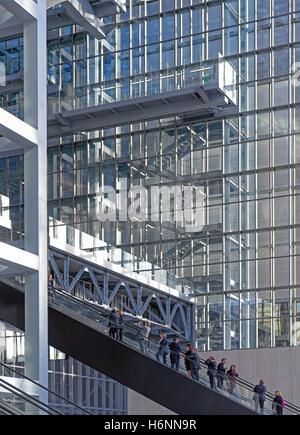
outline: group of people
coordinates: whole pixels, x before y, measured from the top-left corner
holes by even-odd
[[[109,321],[108,325],[109,331],[109,336],[120,341],[121,343],[123,340],[123,312],[120,310],[113,309],[110,314],[109,317]]]
[[[216,387],[215,380],[217,380],[217,386],[222,389],[224,384],[225,379],[227,382],[228,390],[232,395],[236,386],[236,380],[238,377],[235,364],[230,366],[229,370],[226,369],[226,359],[222,358],[219,364],[217,365],[214,357],[210,356],[205,362],[208,367],[208,373],[211,388],[215,389]],[[253,392],[253,398],[255,405],[255,409],[258,414],[260,409],[260,414],[264,414],[264,404],[266,400],[266,387],[263,380],[261,379],[258,384],[254,387]],[[283,411],[285,404],[284,400],[280,391],[276,391],[275,396],[272,403],[272,410],[274,415],[283,415]]]
[[[254,392],[253,399],[255,403],[255,409],[257,413],[260,411],[261,414],[264,414],[264,405],[266,398],[266,390],[267,390],[263,380],[262,378],[254,388]],[[283,415],[284,408],[285,406],[285,402],[281,393],[278,389],[275,393],[275,396],[272,403],[272,411],[274,415]]]
[[[167,365],[167,357],[169,354],[171,369],[179,370],[181,356],[183,356],[185,366],[188,376],[197,381],[200,379],[199,372],[201,365],[199,354],[192,344],[186,344],[184,352],[182,349],[177,336],[170,343],[166,333],[161,333],[157,351],[155,355],[158,362],[162,362]],[[226,366],[227,360],[223,357],[218,364],[213,356],[209,356],[206,360],[207,372],[211,388],[215,390],[218,388],[223,389],[226,384],[229,393],[233,394],[236,387],[237,379],[239,376],[237,372],[236,365],[231,365],[228,370]],[[123,342],[123,315],[122,311],[113,309],[109,317],[109,336]],[[253,390],[253,398],[256,412],[264,413],[264,404],[266,400],[266,387],[262,378]],[[139,343],[141,352],[147,355],[149,347],[149,337],[151,330],[151,323],[143,321],[139,325]],[[272,410],[274,415],[283,415],[285,404],[284,400],[280,391],[276,391],[272,404]]]
[[[205,363],[208,368],[207,374],[209,378],[211,388],[216,390],[216,381],[219,388],[224,388],[224,381],[227,381],[228,391],[233,394],[236,386],[236,379],[239,376],[236,370],[236,365],[231,365],[228,371],[226,368],[226,359],[223,357],[218,365],[213,356],[209,356]]]
[[[231,365],[228,371],[226,368],[226,358],[222,358],[219,364],[217,364],[213,356],[210,356],[205,362],[208,368],[207,375],[208,373],[211,388],[216,390],[216,379],[218,388],[223,388],[225,380],[227,382],[228,390],[232,395],[236,386],[236,381],[239,375],[236,370],[236,365]],[[261,379],[258,384],[254,387],[253,392],[253,398],[256,412],[259,413],[264,414],[264,404],[266,400],[266,387],[263,380]],[[285,406],[284,400],[280,391],[279,390],[275,392],[275,396],[272,403],[272,410],[274,415],[283,415],[283,410]]]
[[[170,350],[170,355],[171,369],[179,370],[180,357],[183,353],[185,366],[188,375],[195,380],[199,380],[199,371],[201,367],[200,359],[197,350],[193,348],[191,344],[187,344],[184,353],[182,352],[178,338],[174,338],[172,342],[169,345],[166,333],[162,333],[160,337],[159,346],[156,354],[156,358],[159,362],[162,358],[164,364],[167,364],[167,356]],[[234,394],[238,376],[236,365],[231,365],[229,369],[226,368],[226,358],[222,358],[218,365],[213,356],[209,356],[205,362],[208,369],[207,374],[209,378],[210,386],[212,389],[216,389],[216,385],[219,389],[224,389],[224,384],[226,381],[228,390],[232,394]],[[262,379],[258,383],[254,388],[253,393],[254,393],[253,398],[256,412],[264,413],[264,405],[266,398],[266,388]],[[272,410],[274,415],[283,415],[285,404],[284,400],[280,391],[276,391],[272,404]]]
[[[185,367],[189,376],[196,380],[199,380],[199,371],[201,368],[200,359],[198,354],[191,344],[187,344],[185,348],[185,352],[183,352],[179,343],[179,340],[176,336],[171,343],[168,342],[166,333],[160,333],[160,339],[158,349],[156,353],[156,359],[160,362],[162,358],[163,364],[167,364],[167,356],[170,351],[170,358],[171,368],[172,368],[178,371],[179,370],[180,358],[183,353],[184,359]]]

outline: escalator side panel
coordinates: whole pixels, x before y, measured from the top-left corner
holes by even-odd
[[[21,330],[24,331],[25,327],[24,297],[24,294],[17,290],[1,282],[0,283],[0,319],[1,319]]]

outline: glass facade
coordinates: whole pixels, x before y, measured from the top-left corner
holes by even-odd
[[[2,225],[0,219],[0,240],[6,242],[19,241],[24,239],[24,219],[23,215],[24,207],[24,159],[22,154],[18,156],[12,156],[8,158],[0,158],[0,202],[1,208],[0,217],[5,215],[9,212],[8,218],[10,222],[10,226]],[[3,198],[7,198],[7,201],[4,201]]]
[[[104,42],[98,42],[74,25],[50,32],[49,49],[49,110],[54,112],[155,94],[214,82],[219,55],[225,56],[238,73],[237,93],[238,105],[229,113],[216,112],[213,118],[178,117],[130,124],[61,138],[58,145],[50,146],[48,164],[49,216],[95,236],[175,275],[188,284],[197,304],[197,336],[199,349],[206,350],[285,346],[297,346],[300,342],[299,208],[300,164],[300,89],[294,79],[294,67],[300,60],[300,0],[228,0],[224,1],[176,0],[145,1],[129,0],[126,14],[119,15],[117,27]],[[110,186],[120,191],[120,178],[127,178],[129,186],[194,186],[203,190],[205,198],[205,223],[202,231],[195,233],[184,231],[175,224],[164,225],[162,207],[157,223],[132,221],[99,222],[96,215],[97,194],[102,186]],[[14,173],[14,158],[0,160],[1,194],[12,197],[10,206],[16,235],[22,235],[22,225],[19,220],[22,213],[22,183]]]
[[[0,40],[0,68],[1,66],[0,74],[1,78],[0,89],[0,107],[6,110],[19,118],[23,119],[24,115],[23,81],[24,77],[23,70],[23,37],[19,37],[8,40]],[[3,92],[1,87],[5,85],[9,89],[9,92]],[[3,83],[2,81],[4,77],[5,75],[5,80]]]

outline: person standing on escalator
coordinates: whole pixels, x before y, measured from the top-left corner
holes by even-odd
[[[156,356],[157,361],[160,362],[160,359],[162,356],[163,362],[166,366],[167,362],[168,346],[167,334],[165,333],[161,333],[160,336],[160,338],[158,350],[155,356]]]
[[[236,370],[236,366],[235,365],[231,365],[229,370],[227,372],[228,390],[231,394],[234,394],[234,389],[236,388],[236,384],[238,376],[239,376]]]
[[[196,348],[191,348],[192,352],[191,357],[190,355],[191,361],[191,376],[193,380],[198,381],[199,381],[199,371],[201,368],[200,358]]]
[[[118,310],[117,313],[118,324],[117,327],[117,339],[121,342],[123,342],[123,314],[121,310]]]
[[[264,403],[266,399],[266,385],[265,387],[264,382],[261,378],[261,380],[259,380],[259,384],[257,384],[254,388],[253,393],[254,391],[253,399],[255,403],[255,411],[258,413],[260,407],[260,413],[263,414],[264,412]]]
[[[221,362],[218,364],[217,369],[217,384],[219,388],[223,388],[224,381],[226,378],[226,359],[224,358],[222,358]]]
[[[118,319],[115,308],[113,309],[110,314],[109,317],[109,321],[108,325],[109,331],[109,336],[112,338],[116,339],[117,331]]]
[[[215,378],[216,378],[217,366],[216,362],[213,356],[209,356],[209,358],[205,361],[205,365],[207,365],[208,369],[207,374],[209,378],[210,383],[210,387],[213,389],[216,389]]]
[[[141,337],[139,341],[140,345],[140,351],[146,355],[148,354],[149,341],[149,337],[151,330],[151,328],[150,323],[146,322],[142,322],[140,333]]]
[[[187,344],[186,346],[186,350],[184,355],[185,357],[185,366],[188,376],[192,377],[192,357],[193,353],[192,350],[192,346],[191,344]]]
[[[169,346],[170,352],[170,354],[171,368],[177,370],[178,372],[179,368],[180,356],[181,350],[178,337],[175,337]]]
[[[272,403],[272,409],[273,415],[283,415],[283,411],[285,406],[285,402],[282,395],[280,391],[276,391],[275,394],[275,396]]]

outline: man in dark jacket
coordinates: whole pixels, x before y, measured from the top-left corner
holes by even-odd
[[[187,344],[186,346],[186,350],[184,356],[185,354],[185,361],[184,359],[185,365],[185,366],[188,376],[192,377],[191,376],[192,364],[191,357],[193,353],[192,350],[192,346],[191,344]]]
[[[109,317],[109,321],[108,325],[109,329],[109,336],[115,339],[117,334],[118,319],[115,308],[113,309],[110,314]]]
[[[260,383],[254,387],[254,394],[253,399],[255,402],[255,410],[258,414],[259,406],[260,408],[260,413],[263,414],[264,412],[264,403],[266,399],[265,398],[266,388],[264,384],[264,382],[262,379],[258,382]]]
[[[221,362],[218,364],[217,369],[217,384],[219,388],[223,388],[223,384],[226,377],[226,359],[224,358],[222,358]]]
[[[176,339],[175,337],[170,345],[169,344],[170,354],[171,368],[172,368],[178,371],[179,369],[180,355],[181,349],[179,344],[179,340],[176,336]]]
[[[213,356],[211,356],[205,361],[205,365],[209,366],[208,367],[207,375],[209,376],[210,386],[212,389],[216,389],[215,380],[216,376],[217,366],[216,362]]]
[[[118,322],[117,329],[117,339],[122,342],[123,340],[123,314],[121,310],[118,310],[117,313],[117,318]]]

